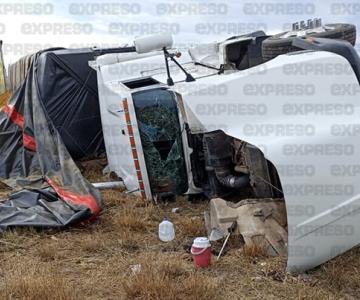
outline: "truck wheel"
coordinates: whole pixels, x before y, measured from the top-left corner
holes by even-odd
[[[292,46],[292,42],[296,36],[296,32],[292,36],[290,32],[284,32],[268,38],[262,44],[262,54],[264,62],[286,53],[303,50]],[[323,38],[338,39],[347,41],[354,45],[356,41],[356,27],[351,24],[343,24],[337,23],[335,24],[327,24],[323,27],[325,31],[311,33],[304,35],[314,37]]]

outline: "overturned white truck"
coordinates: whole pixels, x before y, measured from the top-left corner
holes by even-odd
[[[102,55],[89,64],[97,70],[102,122],[110,170],[121,176],[128,190],[149,199],[173,198],[177,195],[204,195],[209,198],[220,197],[232,202],[238,202],[244,199],[272,199],[286,202],[288,241],[288,267],[290,271],[301,271],[314,267],[359,244],[360,240],[360,183],[360,139],[359,58],[353,46],[356,34],[343,24],[331,24],[316,29],[295,27],[292,33],[270,37],[261,32],[231,38],[223,42],[199,45],[181,53],[171,50],[172,38],[166,35],[141,38],[135,41],[136,53]],[[338,41],[343,39],[351,42]]]

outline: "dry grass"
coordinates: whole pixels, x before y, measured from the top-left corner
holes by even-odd
[[[53,244],[49,244],[45,243],[47,244],[40,244],[38,248],[38,252],[39,258],[43,261],[52,261],[56,259],[59,255],[60,254],[62,254],[57,251],[57,247]]]
[[[181,215],[176,223],[177,225],[176,230],[177,228],[177,235],[182,237],[184,238],[188,237],[193,238],[201,236],[205,236],[207,235],[205,227],[203,221],[201,217],[182,218]]]
[[[6,92],[0,95],[0,108],[5,105],[8,101],[10,97],[11,96],[9,92]]]
[[[286,272],[286,258],[270,258],[263,255],[262,249],[247,247],[240,251],[241,240],[235,236],[231,236],[225,252],[219,261],[214,260],[211,267],[204,270],[194,270],[189,249],[194,237],[206,235],[202,216],[204,211],[208,206],[207,202],[189,203],[184,199],[180,199],[174,203],[165,203],[158,206],[130,196],[119,190],[103,192],[104,210],[96,222],[63,231],[38,231],[22,229],[7,232],[0,237],[0,299],[221,299],[340,299],[348,299],[357,298],[360,290],[360,248],[355,249],[340,257],[302,276],[292,276]],[[174,222],[176,230],[176,239],[168,243],[161,243],[158,238],[158,225],[165,215]],[[223,242],[213,243],[213,250],[218,252]],[[140,272],[134,272],[131,268],[135,265],[141,265]],[[179,213],[171,212],[174,207],[179,207]]]
[[[161,300],[192,299],[196,300],[209,299],[216,299],[218,285],[217,280],[200,272],[195,272],[188,263],[184,262],[176,256],[163,255],[152,255],[145,255],[139,258],[138,262],[141,267],[139,272],[131,272],[124,277],[121,283],[126,295],[126,299],[157,299]]]
[[[75,289],[71,288],[66,280],[62,278],[60,274],[50,268],[46,268],[38,264],[30,263],[30,266],[26,264],[20,265],[20,262],[15,269],[11,269],[3,279],[3,286],[0,292],[0,299],[20,299],[35,300],[42,299],[46,300],[54,299],[63,300],[80,299],[80,297]]]
[[[329,283],[329,288],[335,291],[338,290],[343,290],[347,294],[352,294],[354,290],[360,292],[360,275],[358,261],[359,259],[360,249],[356,248],[349,252],[334,260],[329,262],[325,265],[321,266],[322,274],[326,279]],[[339,262],[342,264],[339,267]]]
[[[253,244],[251,245],[244,245],[243,249],[242,247],[242,252],[244,256],[249,257],[265,257],[267,256],[265,247],[258,244]]]
[[[126,209],[125,207],[125,209],[117,213],[112,216],[112,224],[113,224],[115,228],[119,228],[119,230],[130,230],[135,232],[139,232],[146,231],[148,223],[146,219],[142,215],[136,214],[136,212],[132,209]]]

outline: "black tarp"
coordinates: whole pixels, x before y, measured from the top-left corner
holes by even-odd
[[[37,179],[51,188],[38,190],[27,189],[13,195],[6,201],[0,204],[0,231],[10,226],[61,227],[86,220],[98,214],[101,206],[100,194],[92,185],[83,178],[72,157],[83,157],[98,153],[102,147],[102,134],[95,76],[95,72],[86,66],[92,55],[89,51],[57,50],[41,52],[36,54],[25,80],[12,96],[8,104],[0,110],[0,180],[11,178],[18,178]]]
[[[42,102],[49,117],[60,134],[64,143],[71,155],[75,159],[84,158],[92,156],[96,156],[105,151],[100,114],[97,84],[96,71],[89,67],[88,62],[94,59],[94,52],[90,49],[61,49],[59,50],[47,51],[41,54],[37,60],[37,76],[39,100]]]

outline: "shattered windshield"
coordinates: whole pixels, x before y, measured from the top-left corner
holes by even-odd
[[[148,174],[153,193],[164,193],[171,192],[177,195],[187,192],[187,177],[182,143],[180,122],[179,122],[177,105],[174,94],[164,89],[153,89],[139,92],[133,94],[133,101],[136,113]]]

